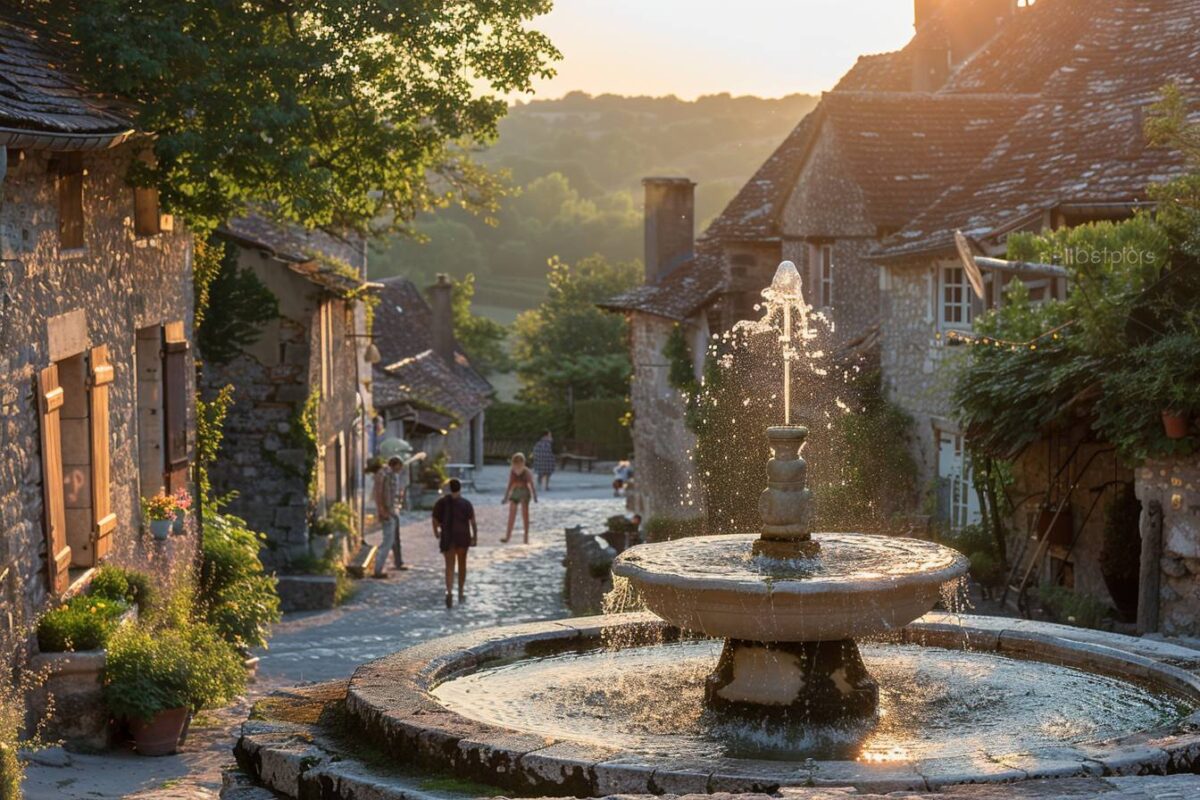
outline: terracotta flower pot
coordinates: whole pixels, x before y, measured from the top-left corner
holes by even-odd
[[[185,724],[188,719],[188,708],[177,708],[161,711],[149,720],[134,719],[130,720],[130,728],[138,754],[148,756],[160,756],[173,754],[177,751]]]
[[[1184,414],[1166,410],[1162,412],[1162,420],[1166,436],[1170,439],[1181,439],[1187,437],[1189,429],[1188,417]]]

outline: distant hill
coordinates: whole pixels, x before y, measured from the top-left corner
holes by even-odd
[[[571,262],[597,252],[613,260],[641,258],[641,178],[648,175],[686,176],[697,182],[698,233],[713,218],[805,114],[815,106],[817,97],[799,94],[777,99],[714,95],[687,102],[674,97],[631,97],[572,93],[555,100],[537,100],[513,106],[501,124],[499,140],[477,159],[488,166],[509,170],[516,194],[505,200],[495,228],[460,210],[448,209],[418,222],[430,241],[426,245],[400,239],[376,250],[371,259],[373,276],[404,274],[424,281],[440,270],[460,275],[473,271],[478,277],[477,301],[486,306],[518,310],[534,306],[543,295],[546,260],[555,255]]]

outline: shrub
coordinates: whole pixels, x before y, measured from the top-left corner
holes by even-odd
[[[171,620],[170,624],[158,628],[145,624],[130,625],[113,636],[110,642],[105,672],[104,699],[115,717],[148,720],[161,711],[184,707],[194,712],[226,704],[245,688],[245,673],[241,657],[229,643],[224,641],[214,627],[202,622]]]
[[[984,524],[972,524],[947,535],[948,543],[969,558],[971,576],[984,587],[993,588],[1001,585],[1006,577],[1003,561],[998,554],[995,539]]]
[[[120,617],[129,607],[124,601],[86,595],[81,595],[73,598],[65,605],[47,612],[38,620],[37,633],[38,645],[41,652],[69,652],[91,650],[105,647],[110,637],[119,625]]]
[[[205,517],[200,577],[201,607],[205,618],[227,642],[243,650],[266,645],[269,625],[280,619],[280,609],[275,577],[266,574],[259,556],[261,535],[249,529],[244,521],[232,515],[211,513]]]
[[[597,457],[609,459],[627,458],[633,450],[631,432],[631,428],[623,422],[629,412],[629,402],[625,399],[604,399],[579,400],[575,405],[574,414],[574,438],[595,446]]]
[[[343,564],[337,560],[335,551],[331,549],[321,558],[308,554],[294,558],[288,564],[288,574],[332,576],[336,578],[337,586],[335,592],[334,603],[339,605],[346,601],[353,594],[354,586]]]
[[[312,527],[312,532],[316,535],[330,536],[345,535],[351,551],[355,551],[361,542],[358,530],[356,515],[352,507],[346,502],[338,502],[330,505],[325,515],[317,520]]]
[[[150,613],[154,603],[156,592],[151,576],[143,572],[114,565],[103,565],[95,574],[88,589],[89,596],[123,602],[130,605],[136,605],[142,615]]]
[[[637,531],[638,525],[624,515],[615,515],[610,517],[606,521],[606,531],[613,533],[632,533]]]
[[[1105,627],[1111,609],[1108,605],[1091,596],[1077,593],[1065,587],[1043,585],[1038,590],[1038,597],[1043,607],[1053,618],[1057,622],[1085,628],[1100,629]]]

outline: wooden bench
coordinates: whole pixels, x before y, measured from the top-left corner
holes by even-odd
[[[355,578],[361,579],[366,577],[374,570],[375,560],[378,549],[377,545],[364,542],[358,551],[346,565],[347,573]]]
[[[465,488],[469,486],[472,491],[477,491],[476,482],[476,468],[474,464],[468,463],[450,463],[446,465],[448,477],[458,479]]]
[[[598,458],[593,456],[565,452],[558,455],[559,466],[564,469],[569,465],[573,463],[577,466],[578,471],[582,472],[585,465],[588,471],[592,473],[594,465]]]

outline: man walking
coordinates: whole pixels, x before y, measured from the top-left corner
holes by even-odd
[[[374,486],[374,497],[377,515],[381,524],[382,538],[380,546],[376,553],[374,578],[387,578],[386,561],[389,551],[396,547],[397,569],[406,569],[400,556],[399,543],[399,511],[402,499],[402,488],[401,473],[404,467],[403,459],[398,456],[392,456],[388,461],[388,467],[376,474]]]
[[[436,502],[432,511],[433,536],[439,540],[439,548],[445,559],[445,606],[450,609],[453,605],[453,588],[456,563],[458,575],[458,597],[460,604],[465,598],[465,586],[468,549],[477,545],[477,527],[473,505],[461,496],[461,482],[457,479],[450,479],[447,485],[448,495],[444,495]]]

